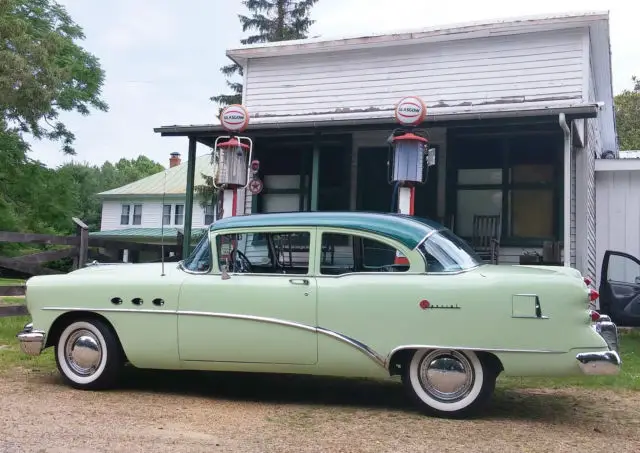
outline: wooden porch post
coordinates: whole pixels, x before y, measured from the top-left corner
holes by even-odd
[[[313,147],[312,171],[311,186],[310,211],[318,211],[319,182],[319,170],[320,148],[320,134],[316,133],[314,136]]]
[[[182,257],[185,258],[190,254],[190,248],[193,211],[195,170],[196,150],[197,143],[195,137],[190,136],[189,141],[187,171],[186,196],[185,203],[185,210],[184,229],[183,244]]]

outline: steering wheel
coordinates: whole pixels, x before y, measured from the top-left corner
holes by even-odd
[[[233,249],[230,256],[233,266],[232,272],[236,272],[238,271],[244,273],[252,273],[252,267],[251,263],[248,259],[245,254],[238,249]],[[238,268],[235,267],[239,264]]]

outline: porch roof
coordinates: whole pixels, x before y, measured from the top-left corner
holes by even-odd
[[[514,100],[507,104],[489,104],[470,106],[461,111],[459,107],[442,107],[429,109],[421,127],[445,127],[450,124],[483,120],[518,119],[555,116],[565,112],[567,120],[596,117],[603,106],[601,102],[585,103],[573,101],[554,101],[545,106],[518,105]],[[366,128],[370,129],[376,125],[394,125],[394,115],[392,111],[378,111],[275,117],[263,116],[252,120],[249,125],[248,134],[253,130],[263,132],[270,131],[307,129],[314,130],[321,128],[346,128],[354,130]],[[219,123],[217,124],[183,125],[170,125],[154,128],[154,132],[159,133],[163,136],[211,136],[226,132]]]

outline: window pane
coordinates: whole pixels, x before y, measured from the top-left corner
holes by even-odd
[[[553,165],[531,164],[524,164],[520,165],[516,165],[511,169],[512,181],[514,183],[525,183],[546,184],[554,182],[554,169]]]
[[[193,251],[190,256],[186,258],[183,264],[186,269],[198,272],[207,272],[211,267],[212,262],[211,259],[211,248],[208,234],[205,234]]]
[[[329,233],[322,233],[321,266],[320,273],[326,275],[339,275],[356,272],[407,272],[410,266],[406,264],[395,265],[396,255],[403,257],[404,255],[391,246],[379,241],[366,238],[356,235]]]
[[[497,215],[501,214],[502,208],[502,191],[494,189],[475,189],[471,190],[465,189],[459,189],[457,195],[457,208],[455,226],[456,233],[461,236],[466,237],[471,237],[473,230],[473,221],[474,215]]]
[[[510,197],[511,211],[511,235],[516,237],[529,238],[546,238],[553,237],[554,230],[553,225],[554,220],[553,197],[553,190],[523,190],[519,189],[511,191]]]
[[[122,205],[121,210],[121,215],[120,224],[123,225],[128,225],[129,223],[130,205]]]
[[[164,205],[163,208],[163,225],[170,225],[171,221],[171,205]]]
[[[298,194],[264,194],[262,197],[262,213],[287,212],[295,212],[299,211],[300,197]]]
[[[175,225],[182,225],[184,220],[184,205],[180,204],[176,204],[178,205],[175,205],[175,217],[174,221]]]
[[[491,169],[468,169],[458,170],[458,184],[461,185],[500,184],[502,183],[502,168],[493,168]]]
[[[610,255],[607,277],[607,281],[612,281],[631,284],[636,284],[636,278],[640,277],[640,265],[631,259],[618,255]]]
[[[132,224],[135,225],[139,225],[141,224],[142,210],[142,205],[138,204],[134,206],[133,219]]]

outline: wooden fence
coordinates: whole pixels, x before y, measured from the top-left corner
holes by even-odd
[[[65,258],[73,258],[72,270],[78,269],[86,266],[89,261],[95,260],[106,263],[112,263],[118,261],[112,257],[101,253],[97,249],[101,248],[112,249],[126,249],[136,251],[160,251],[162,246],[158,244],[148,244],[101,238],[93,238],[89,236],[88,227],[80,219],[73,217],[73,221],[76,228],[76,235],[62,236],[43,234],[8,232],[0,232],[0,243],[26,243],[51,245],[61,247],[56,249],[15,257],[0,257],[0,270],[4,269],[27,277],[41,275],[62,274],[62,271],[43,266],[47,263]],[[28,314],[25,304],[0,305],[0,318],[10,316],[20,316]],[[26,287],[22,285],[0,286],[0,297],[17,296],[24,296]],[[179,232],[175,246],[171,244],[163,246],[166,251],[175,253],[173,260],[181,259],[182,243],[182,236]]]

